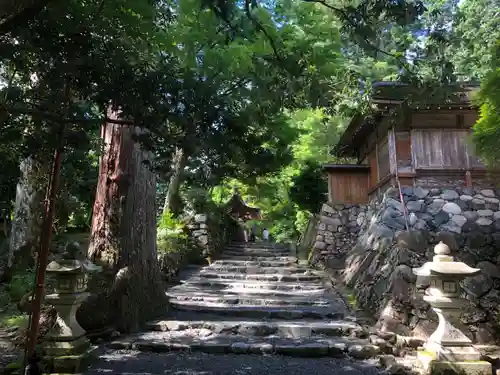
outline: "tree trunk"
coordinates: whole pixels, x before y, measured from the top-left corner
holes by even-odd
[[[14,209],[14,217],[11,225],[7,266],[8,270],[24,269],[34,265],[34,256],[37,251],[39,241],[42,219],[42,203],[44,196],[46,182],[47,168],[30,156],[20,162],[20,176],[16,191],[16,197]]]
[[[104,147],[100,162],[99,177],[93,212],[91,235],[88,256],[92,261],[104,267],[104,271],[99,277],[99,281],[90,284],[91,292],[100,291],[78,314],[84,328],[91,329],[106,322],[112,323],[122,332],[136,332],[146,320],[167,312],[167,301],[159,270],[156,249],[156,232],[155,205],[156,183],[155,174],[145,162],[151,155],[141,149],[140,145],[134,142],[133,135],[141,130],[132,126],[122,126],[109,123],[104,125],[101,131]],[[89,314],[99,321],[93,324],[86,318]]]
[[[164,213],[169,211],[175,214],[178,214],[180,202],[179,190],[182,183],[183,174],[187,161],[187,157],[186,153],[183,148],[177,147],[174,155],[173,162],[173,172],[170,178],[167,193],[165,199],[163,211]]]

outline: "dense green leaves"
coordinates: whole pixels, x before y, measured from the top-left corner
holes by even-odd
[[[64,146],[68,154],[63,173],[65,184],[61,194],[67,197],[69,217],[75,217],[71,211],[89,212],[96,169],[98,129],[110,106],[121,111],[121,117],[150,130],[141,142],[152,148],[157,156],[156,165],[164,182],[180,167],[184,196],[198,189],[210,190],[223,201],[236,184],[249,200],[263,209],[275,237],[296,236],[308,215],[316,210],[324,196],[326,183],[321,176],[320,165],[332,161],[329,152],[353,111],[365,109],[372,82],[379,80],[405,80],[419,87],[432,88],[459,80],[484,79],[480,98],[482,117],[475,130],[475,140],[481,153],[491,161],[498,160],[494,145],[500,135],[498,120],[498,63],[494,59],[494,49],[500,30],[497,1],[491,0],[381,1],[324,1],[280,0],[273,2],[247,1],[243,2],[184,0],[173,2],[118,0],[105,2],[94,0],[50,1],[15,27],[8,26],[0,36],[0,77],[3,86],[0,98],[0,156],[5,160],[6,172],[0,181],[6,194],[0,200],[11,204],[17,173],[16,163],[21,157],[35,153],[48,161],[54,147]],[[172,162],[172,156],[177,149],[183,150],[186,160],[181,166]],[[88,214],[81,214],[79,221],[86,222]]]
[[[302,210],[312,213],[316,213],[320,211],[321,206],[327,199],[327,195],[328,191],[327,186],[326,175],[321,164],[308,161],[300,172],[300,174],[292,179],[292,186],[290,190],[290,199]]]
[[[498,140],[500,140],[500,38],[496,45],[494,59],[492,59],[492,69],[486,76],[481,86],[481,90],[477,101],[480,106],[480,118],[476,125],[475,124],[473,139],[479,152],[484,158],[488,164],[494,167],[498,167],[500,163],[500,150],[498,146]]]

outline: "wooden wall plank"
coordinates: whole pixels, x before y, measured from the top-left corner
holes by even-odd
[[[397,158],[396,145],[396,141],[394,129],[390,129],[388,133],[388,142],[389,164],[389,170],[392,174],[396,173],[397,169]]]
[[[443,168],[466,168],[467,164],[467,159],[466,146],[465,142],[467,135],[467,131],[456,130],[452,131],[448,131],[442,130],[442,142],[441,146],[443,158]]]
[[[368,160],[369,160],[370,172],[370,188],[372,188],[376,186],[378,180],[377,159],[376,154],[374,149],[369,155]]]
[[[398,171],[402,171],[409,172],[413,170],[412,165],[411,139],[410,131],[404,131],[395,133],[396,147],[396,156]]]
[[[413,187],[414,185],[414,178],[412,177],[399,177],[399,182],[401,186],[406,186]]]
[[[479,157],[476,156],[475,149],[474,145],[472,143],[470,137],[471,133],[470,130],[467,134],[465,141],[466,152],[468,159],[468,164],[471,169],[486,169],[486,168],[485,164],[481,161]]]
[[[331,185],[331,194],[329,198],[331,202],[336,203],[364,204],[368,202],[369,178],[368,173],[360,173],[346,174],[348,173],[337,174],[329,173],[329,181]]]
[[[378,178],[378,182],[385,177],[390,173],[390,159],[388,142],[387,138],[377,144],[377,156]]]
[[[456,128],[456,112],[443,112],[438,113],[434,112],[428,113],[423,112],[417,113],[413,113],[411,117],[411,128]]]
[[[464,113],[463,118],[463,126],[466,128],[472,128],[476,122],[478,118],[478,113],[475,111],[472,111]]]
[[[412,131],[412,155],[416,169],[466,169],[470,166],[472,168],[483,168],[484,166],[479,159],[475,157],[469,138],[470,131],[459,129],[432,129],[416,129]]]

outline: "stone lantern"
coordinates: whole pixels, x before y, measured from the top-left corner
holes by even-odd
[[[433,261],[425,263],[422,267],[412,270],[417,277],[427,279],[430,284],[425,293],[423,299],[430,304],[433,310],[437,314],[439,321],[437,329],[429,338],[422,349],[418,353],[419,363],[427,373],[436,374],[448,371],[458,374],[465,374],[469,373],[490,375],[492,370],[490,363],[479,360],[481,355],[473,346],[471,340],[458,328],[453,324],[459,320],[461,311],[467,302],[460,297],[460,282],[464,279],[478,274],[480,269],[470,267],[462,262],[456,262],[450,254],[450,248],[445,244],[441,242],[435,246]]]
[[[55,326],[45,335],[43,344],[44,352],[48,359],[52,359],[52,367],[57,367],[57,357],[65,356],[64,367],[67,372],[71,372],[71,357],[79,364],[83,355],[88,351],[90,345],[88,340],[85,335],[85,331],[78,323],[75,316],[78,308],[91,294],[86,291],[88,278],[89,274],[100,270],[100,267],[85,259],[77,259],[77,253],[67,246],[66,258],[72,258],[58,261],[52,261],[47,267],[47,274],[53,278],[54,284],[54,292],[45,296],[45,301],[53,306],[57,312],[57,318]]]

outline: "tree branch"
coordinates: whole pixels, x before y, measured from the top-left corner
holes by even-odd
[[[20,6],[21,9],[18,8],[18,11],[13,10],[11,14],[6,14],[0,21],[0,35],[6,34],[11,31],[15,28],[19,26],[24,26],[29,20],[33,18],[40,13],[51,0],[36,0],[31,4],[25,4],[25,6]],[[0,2],[0,7],[4,12],[5,10],[3,2]],[[7,9],[8,12],[8,6]]]
[[[355,31],[360,29],[359,28],[346,11],[340,8],[334,6],[326,2],[326,0],[303,0],[307,2],[320,4],[333,11],[338,16],[343,20],[347,22]],[[360,33],[355,33],[362,37],[364,42],[372,49],[385,55],[394,58],[398,60],[404,68],[409,70],[409,66],[401,57],[380,48],[371,41],[367,36]]]

